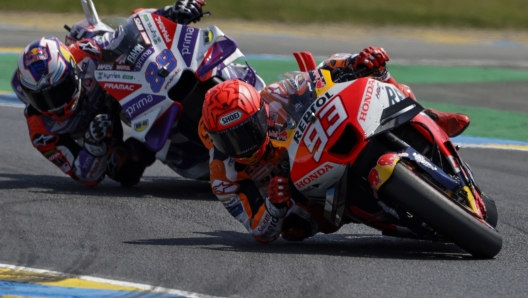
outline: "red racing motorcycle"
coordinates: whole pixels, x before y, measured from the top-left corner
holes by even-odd
[[[283,106],[274,102],[269,104],[271,115],[279,115],[277,135],[283,136],[278,145],[288,147],[290,178],[296,189],[308,199],[324,205],[324,217],[337,226],[346,223],[361,223],[381,231],[383,235],[412,238],[424,240],[452,242],[477,258],[492,258],[500,252],[502,245],[502,238],[495,228],[497,224],[498,216],[494,201],[482,192],[475,179],[469,166],[462,160],[457,148],[441,128],[423,112],[423,107],[411,98],[405,96],[393,85],[367,78],[361,78],[340,83],[333,82],[327,70],[317,70],[318,78],[315,86],[317,97],[297,113],[287,113]],[[297,61],[309,61],[308,66],[300,63],[302,69],[313,69],[315,64],[310,53],[295,53],[305,57]],[[361,77],[360,73],[354,73],[349,76]]]

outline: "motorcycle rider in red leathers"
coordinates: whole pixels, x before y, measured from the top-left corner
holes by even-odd
[[[320,77],[319,70],[315,69],[269,85],[259,93],[251,85],[239,80],[230,80],[215,86],[206,93],[200,126],[200,135],[205,146],[210,148],[210,179],[212,190],[231,215],[241,222],[251,235],[260,242],[268,242],[277,239],[281,235],[285,240],[299,241],[319,233],[333,233],[339,229],[323,217],[324,206],[307,200],[294,188],[290,188],[288,176],[289,169],[283,165],[282,160],[287,159],[286,148],[275,146],[270,139],[271,128],[276,119],[269,104],[278,100],[286,111],[304,111],[305,105],[315,98],[315,88]],[[335,54],[317,67],[330,70],[334,81],[346,81],[355,78],[347,78],[346,74],[360,66],[374,70],[374,79],[393,84],[406,96],[415,98],[409,87],[398,83],[391,77],[385,65],[390,56],[381,48],[368,47],[357,55],[345,54]],[[469,118],[462,114],[443,113],[428,108],[427,112],[450,137],[458,135],[469,125]]]
[[[94,74],[98,61],[102,59],[104,47],[110,44],[114,38],[118,38],[119,30],[89,39],[84,39],[67,46],[54,37],[44,37],[29,44],[19,56],[17,69],[11,81],[13,89],[20,100],[26,104],[25,115],[28,124],[30,139],[34,147],[59,168],[74,179],[90,186],[95,186],[104,179],[105,175],[125,186],[138,184],[146,167],[151,165],[155,160],[155,154],[138,141],[132,138],[123,141],[123,130],[119,116],[120,105],[97,84]],[[179,23],[197,22],[202,14],[201,6],[205,4],[204,0],[179,0],[174,5],[152,11]]]

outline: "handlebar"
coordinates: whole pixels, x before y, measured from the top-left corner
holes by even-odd
[[[204,12],[206,13],[202,13],[196,16],[195,17],[185,21],[183,25],[187,25],[198,20],[202,17],[207,16],[211,16],[211,13],[209,12]]]
[[[335,69],[338,71],[335,75],[335,82],[344,82],[349,81],[368,76],[374,74],[374,70],[363,65],[360,65],[354,69],[350,72],[347,72],[339,69]]]

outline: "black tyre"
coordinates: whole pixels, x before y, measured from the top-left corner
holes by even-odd
[[[498,220],[498,213],[496,205],[494,200],[487,196],[486,194],[482,193],[481,197],[485,205],[487,213],[486,216],[486,222],[495,228],[497,226]]]
[[[482,223],[449,199],[447,196],[423,180],[416,174],[405,166],[398,162],[390,178],[380,189],[379,193],[383,197],[392,199],[403,207],[410,213],[423,221],[436,231],[451,240],[457,245],[477,258],[493,258],[499,253],[502,247],[502,237],[497,231]]]

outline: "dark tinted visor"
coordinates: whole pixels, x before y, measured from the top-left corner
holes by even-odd
[[[250,118],[239,124],[229,129],[217,132],[207,132],[213,141],[214,146],[229,157],[238,158],[250,156],[261,147],[267,136],[267,116],[265,108],[262,106],[258,112]]]
[[[23,88],[25,94],[32,106],[40,111],[49,112],[56,110],[68,104],[75,96],[79,90],[80,86],[80,81],[76,72],[78,71],[76,67],[72,67],[67,75],[66,75],[53,86],[48,87],[37,90],[28,90]]]

